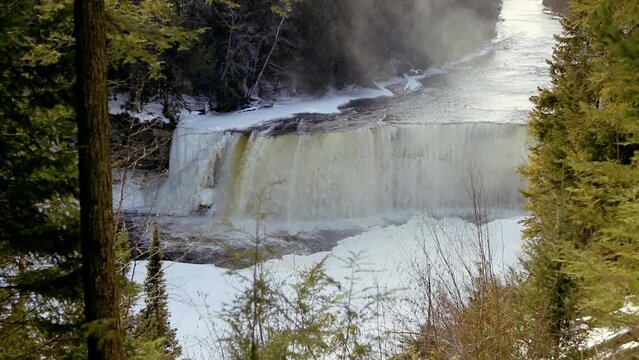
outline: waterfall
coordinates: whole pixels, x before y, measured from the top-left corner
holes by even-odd
[[[169,175],[158,193],[157,204],[159,212],[181,215],[204,213],[217,219],[239,220],[253,218],[258,207],[272,219],[286,222],[365,218],[392,212],[456,213],[472,209],[470,187],[481,185],[483,206],[489,209],[521,209],[520,189],[522,184],[515,171],[526,159],[526,133],[523,125],[486,123],[455,124],[389,125],[342,131],[272,135],[267,130],[242,133],[229,131],[208,133],[180,127],[176,131],[171,150]]]

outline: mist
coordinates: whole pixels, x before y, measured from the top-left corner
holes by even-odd
[[[332,89],[341,89],[350,85],[369,87],[376,81],[405,73],[413,69],[421,69],[459,59],[485,45],[494,35],[502,0],[235,0],[233,7],[222,1],[189,0],[181,2],[180,15],[182,24],[194,29],[206,30],[185,56],[178,52],[167,57],[164,77],[170,82],[147,83],[142,89],[139,103],[152,99],[156,92],[165,94],[168,88],[172,93],[207,97],[215,111],[225,112],[248,106],[252,98],[269,99],[299,95],[322,96]],[[284,17],[273,10],[284,3],[291,5]],[[127,71],[120,73],[124,84],[129,83]],[[175,101],[167,107],[180,107],[179,101]]]
[[[405,73],[411,69],[424,69],[430,66],[461,58],[465,55],[480,48],[488,42],[494,34],[502,1],[496,0],[350,0],[335,1],[325,0],[314,2],[300,2],[297,16],[300,21],[292,31],[303,33],[301,60],[298,64],[303,86],[312,90],[314,86],[320,89],[327,85],[339,87],[350,84],[364,84],[375,80]]]
[[[365,72],[379,73],[398,63],[403,63],[422,69],[433,64],[438,64],[458,58],[484,45],[490,38],[494,32],[497,9],[496,2],[483,1],[493,7],[476,7],[482,1],[468,2],[475,5],[465,4],[459,1],[433,0],[381,0],[372,2],[368,0],[347,0],[349,20],[353,28],[346,30],[346,40],[345,47],[358,66]]]

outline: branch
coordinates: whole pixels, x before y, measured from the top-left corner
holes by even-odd
[[[283,15],[278,25],[273,44],[266,59],[262,68],[253,86],[246,96],[247,99],[250,99],[255,90],[256,89],[263,74],[268,65],[268,64],[277,44],[282,26],[287,16]]]

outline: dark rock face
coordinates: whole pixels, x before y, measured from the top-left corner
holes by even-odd
[[[157,217],[148,215],[130,214],[122,214],[122,218],[128,230],[132,249],[132,259],[137,260],[143,260],[147,258],[149,247],[151,243],[152,229],[155,225],[159,226],[161,241],[164,247],[164,259],[172,261],[197,264],[211,264],[221,267],[232,269],[244,268],[253,265],[256,243],[254,235],[237,229],[219,228],[205,226],[211,219],[205,216],[198,219],[191,218],[194,227],[202,226],[201,231],[187,234],[178,229],[184,229],[183,225],[175,226],[184,219],[169,217]],[[276,259],[288,254],[306,255],[331,250],[339,240],[360,233],[361,229],[334,231],[318,231],[311,233],[297,233],[293,234],[277,231],[260,236],[259,242],[260,256],[264,259]]]

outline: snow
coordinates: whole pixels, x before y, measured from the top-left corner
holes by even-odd
[[[212,112],[202,115],[197,111],[182,110],[180,114],[180,126],[200,130],[204,132],[246,128],[267,121],[291,117],[296,114],[305,113],[318,113],[325,114],[340,113],[339,107],[354,100],[396,96],[387,88],[403,84],[403,92],[414,92],[423,88],[420,81],[436,75],[445,73],[451,68],[465,63],[492,52],[494,45],[492,44],[459,60],[440,66],[434,66],[423,71],[415,70],[416,75],[406,75],[402,77],[394,77],[387,80],[375,83],[376,87],[368,88],[353,86],[340,90],[331,89],[324,97],[291,97],[287,99],[282,99],[263,107],[253,107],[229,113],[218,113]],[[143,106],[142,112],[130,114],[141,121],[159,120],[165,122],[169,122],[162,114],[163,105],[153,102]],[[125,113],[124,105],[127,99],[126,95],[118,94],[109,103],[109,114],[116,114]],[[195,99],[188,97],[183,98],[192,105],[199,104]],[[192,109],[199,106],[191,106]]]
[[[407,75],[406,79],[407,77],[406,83],[404,87],[404,92],[411,92],[419,90],[423,88],[423,85],[413,77],[408,77]]]
[[[639,314],[639,307],[635,302],[636,299],[631,296],[627,298],[625,303],[623,307],[619,309],[619,313],[620,312],[626,315],[634,315]]]
[[[380,86],[376,88],[360,88],[356,87],[338,91],[333,90],[323,97],[317,98],[292,98],[287,101],[275,102],[272,107],[258,109],[254,111],[247,112],[216,114],[210,114],[203,116],[192,113],[188,114],[182,113],[182,127],[191,128],[206,131],[221,131],[229,129],[237,129],[246,128],[265,121],[289,117],[295,114],[304,113],[339,113],[339,107],[353,100],[375,98],[385,96],[393,96],[392,92]]]
[[[582,348],[585,349],[596,349],[595,350],[603,344],[619,336],[626,334],[628,334],[631,329],[627,327],[624,327],[616,329],[605,327],[601,327],[597,328],[587,329],[587,334]],[[624,305],[616,312],[623,315],[634,315],[639,314],[639,306],[636,305],[634,296],[627,297]],[[622,350],[630,350],[639,347],[639,341],[630,341],[620,345],[618,349],[606,349],[604,345],[604,349],[598,358],[604,359],[609,357],[611,351]],[[587,317],[582,320],[587,321],[592,319],[591,317]]]
[[[326,264],[327,275],[346,284],[352,269],[344,266],[344,260],[359,253],[357,263],[366,269],[365,275],[355,285],[361,289],[372,287],[390,291],[395,290],[398,297],[407,296],[411,288],[410,269],[414,261],[425,261],[427,255],[430,260],[435,247],[435,236],[449,235],[447,240],[458,239],[443,246],[456,247],[448,250],[462,261],[472,259],[472,248],[468,242],[474,238],[474,228],[466,221],[456,218],[437,219],[416,216],[404,224],[373,228],[366,232],[343,240],[331,251],[318,253],[307,256],[288,255],[279,260],[270,260],[265,266],[276,279],[290,279],[298,270],[306,268],[327,257]],[[184,353],[194,359],[216,359],[216,339],[222,335],[224,325],[218,316],[224,305],[229,303],[242,287],[241,277],[250,274],[251,269],[245,269],[236,274],[230,274],[225,269],[214,266],[164,262],[172,326],[177,329],[178,339],[184,349]],[[492,240],[495,270],[500,271],[516,264],[521,244],[521,217],[494,221],[486,225]],[[135,281],[142,283],[145,275],[145,262],[138,262],[134,274]],[[435,269],[439,265],[433,261]]]
[[[628,328],[617,329],[605,328],[594,328],[588,330],[582,349],[585,350],[593,350],[595,353],[594,359],[602,359],[618,358],[614,355],[619,353],[617,352],[631,350],[639,347],[639,341],[630,341],[620,344],[615,344],[611,347],[607,342],[618,340],[614,338],[625,336],[628,336],[630,329]]]
[[[410,72],[415,72],[419,74],[415,75],[409,75],[407,74],[402,77],[394,77],[384,81],[376,83],[385,88],[392,86],[395,86],[403,84],[407,84],[410,82],[417,82],[431,77],[436,75],[445,74],[452,64],[447,65],[442,67],[434,66],[429,68],[424,71],[418,70],[413,70]]]
[[[589,330],[584,343],[583,348],[586,349],[596,348],[599,345],[623,333],[625,330],[615,330],[608,328],[594,328]]]
[[[314,98],[294,97],[279,100],[268,107],[246,109],[229,113],[209,113],[202,115],[195,111],[182,110],[180,116],[180,127],[191,128],[206,131],[222,131],[232,129],[240,129],[249,127],[265,121],[289,117],[301,113],[321,113],[326,114],[339,113],[339,107],[353,100],[374,98],[395,95],[389,90],[379,85],[375,88],[350,87],[343,90],[332,90],[323,97]],[[157,103],[151,103],[144,106],[143,111],[132,115],[142,121],[149,121],[155,119],[167,121],[162,115],[162,106]],[[126,96],[118,95],[115,100],[109,101],[109,114],[115,114],[124,113],[123,105],[126,101]]]
[[[623,350],[628,350],[633,349],[639,347],[639,341],[631,341],[620,346],[620,349]]]
[[[152,102],[151,103],[145,104],[140,112],[131,114],[136,118],[142,122],[146,122],[154,120],[159,120],[163,122],[168,122],[168,120],[162,115],[163,107],[160,103]],[[115,115],[127,112],[125,108],[125,104],[128,99],[127,95],[119,94],[114,96],[114,99],[109,101],[108,106],[109,114]]]
[[[477,52],[470,54],[463,58],[440,67],[434,66],[423,71],[417,75],[406,75],[402,77],[396,77],[380,82],[375,83],[375,88],[350,87],[343,90],[331,90],[327,95],[317,98],[291,98],[287,100],[281,100],[268,107],[260,108],[250,111],[245,110],[233,113],[199,115],[182,110],[180,127],[197,129],[203,131],[222,131],[230,129],[240,129],[249,127],[266,121],[290,117],[296,114],[305,113],[320,113],[324,114],[339,113],[339,107],[353,100],[396,96],[388,87],[404,84],[403,88],[404,92],[412,92],[420,90],[423,86],[420,81],[439,74],[444,74],[451,68],[466,63],[493,51],[493,43]]]

